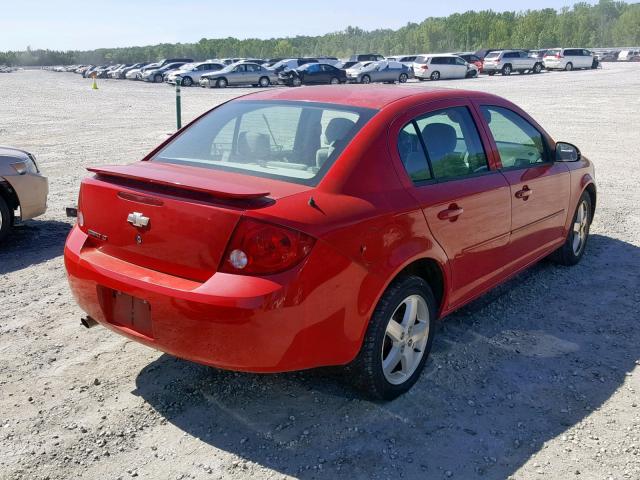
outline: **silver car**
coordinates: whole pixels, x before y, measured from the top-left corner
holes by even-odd
[[[25,151],[14,148],[0,146],[0,242],[7,236],[14,225],[22,221],[30,219],[43,214],[47,209],[48,181],[40,172],[33,155]]]
[[[265,87],[277,83],[278,78],[275,72],[256,63],[238,63],[230,65],[219,71],[201,76],[199,82],[201,87],[214,88],[212,87],[224,88],[230,85],[249,85]]]
[[[373,82],[378,82],[395,83],[393,82],[405,83],[412,75],[412,69],[399,62],[390,61],[382,60],[384,61],[361,62],[346,70],[348,82],[367,84]]]

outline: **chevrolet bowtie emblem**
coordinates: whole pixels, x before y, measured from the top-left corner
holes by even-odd
[[[140,228],[144,228],[148,226],[150,219],[139,212],[134,212],[129,214],[126,221],[135,227]]]

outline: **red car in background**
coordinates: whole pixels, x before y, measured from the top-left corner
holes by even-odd
[[[483,60],[479,57],[473,53],[469,52],[465,53],[458,53],[454,54],[462,58],[467,62],[471,64],[472,64],[478,68],[478,73],[482,73],[483,65]]]
[[[430,352],[436,321],[549,254],[563,265],[575,265],[583,256],[596,203],[593,165],[573,145],[555,142],[530,116],[509,101],[486,93],[443,89],[416,90],[384,86],[325,86],[294,89],[275,89],[237,98],[212,109],[168,139],[139,163],[92,168],[80,188],[77,223],[65,243],[65,262],[72,292],[87,316],[83,321],[88,326],[98,323],[124,336],[173,355],[220,368],[256,372],[276,372],[343,364],[355,383],[373,398],[392,399],[415,384]]]

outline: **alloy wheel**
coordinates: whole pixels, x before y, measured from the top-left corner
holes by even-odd
[[[429,310],[423,296],[413,294],[407,297],[396,308],[390,319],[385,332],[381,355],[382,368],[386,380],[393,385],[400,385],[409,379],[421,363],[429,336]]]
[[[589,223],[589,217],[588,206],[586,202],[582,201],[577,211],[573,226],[573,238],[572,245],[573,251],[576,256],[579,255],[585,244],[587,239]]]

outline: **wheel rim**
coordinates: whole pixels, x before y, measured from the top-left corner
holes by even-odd
[[[369,77],[365,75],[366,76],[362,77],[362,83],[364,84],[368,84],[370,83],[370,79]]]
[[[432,77],[432,80],[438,80],[440,78],[440,74],[438,72],[434,72],[431,77]]]
[[[332,78],[330,82],[331,84],[335,84],[339,83],[339,80],[336,78]]]
[[[578,208],[573,226],[573,240],[572,245],[574,254],[577,255],[582,251],[588,234],[588,207],[586,201],[583,201]]]
[[[429,335],[429,311],[424,298],[419,295],[410,295],[401,302],[392,315],[385,332],[381,355],[381,359],[384,376],[391,384],[398,385],[403,383],[409,379],[419,366],[424,356],[425,350]]]
[[[296,86],[300,86],[301,84],[301,80],[297,78],[296,77],[293,81],[293,84]]]
[[[268,86],[269,84],[269,80],[263,77],[260,81],[260,85],[264,87]]]
[[[223,88],[226,87],[226,81],[224,79],[220,79],[218,82],[219,87]]]
[[[572,69],[572,64],[570,63],[569,62],[566,66],[566,70],[569,71],[573,70]]]
[[[189,86],[192,84],[192,81],[190,77],[185,77],[181,82],[181,84],[188,87]]]
[[[508,66],[506,66],[505,65],[504,70],[505,75],[509,75],[511,72],[511,68]]]
[[[401,83],[405,83],[407,79],[407,75],[406,74],[402,74],[401,76],[400,74],[399,82]]]

